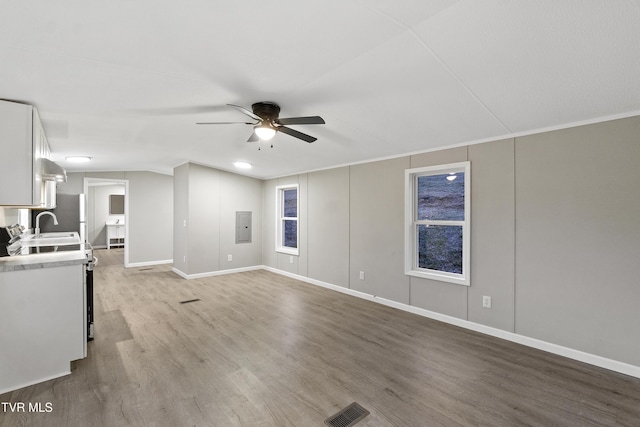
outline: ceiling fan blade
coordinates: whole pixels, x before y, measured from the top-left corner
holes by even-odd
[[[311,143],[317,140],[317,138],[311,136],[295,130],[284,126],[280,126],[276,128],[279,131],[294,137],[300,139],[309,143]]]
[[[228,107],[225,105],[196,105],[198,106],[180,107],[168,107],[146,108],[138,108],[117,110],[123,112],[137,115],[152,116],[163,116],[186,115],[199,114],[217,112],[228,111]]]
[[[286,118],[278,119],[277,122],[283,125],[290,125],[313,124],[325,124],[325,121],[319,116],[309,116],[307,117],[300,117]]]
[[[260,121],[264,120],[259,116],[248,110],[243,107],[232,104],[227,104],[227,105],[237,109],[238,110],[244,114],[256,120]]]
[[[259,141],[259,137],[257,136],[255,132],[252,132],[252,133],[247,142],[255,142]]]
[[[255,125],[258,123],[246,122],[199,122],[195,124],[203,125],[207,125],[226,124],[242,124],[251,125]]]

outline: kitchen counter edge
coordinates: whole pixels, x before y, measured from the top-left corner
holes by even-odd
[[[89,260],[84,250],[73,251],[54,253],[38,254],[20,255],[0,258],[0,272],[7,272],[28,270],[46,268],[51,268],[71,265],[86,264]]]

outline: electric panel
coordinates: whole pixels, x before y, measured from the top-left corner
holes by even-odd
[[[236,244],[245,243],[251,243],[252,236],[251,232],[252,226],[252,212],[248,211],[236,211]]]

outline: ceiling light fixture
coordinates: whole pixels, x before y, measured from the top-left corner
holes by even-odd
[[[65,159],[70,162],[75,163],[83,163],[88,162],[93,158],[86,156],[67,156]]]
[[[265,141],[269,140],[273,138],[276,132],[276,131],[272,126],[268,125],[261,125],[263,126],[259,126],[254,129],[255,133],[261,140],[265,140]]]
[[[238,161],[239,162],[235,162],[234,165],[236,168],[243,169],[248,169],[252,168],[252,165],[250,163]]]

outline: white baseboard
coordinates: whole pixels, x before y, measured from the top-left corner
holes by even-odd
[[[128,268],[138,267],[153,266],[158,265],[171,264],[173,263],[173,259],[168,259],[170,260],[160,260],[143,262],[129,263],[124,266]]]
[[[633,365],[544,341],[461,319],[417,307],[375,296],[340,286],[335,285],[263,265],[262,269],[308,283],[340,292],[349,295],[354,296],[418,315],[474,331],[506,340],[589,364],[638,378],[640,378],[640,366]]]
[[[258,270],[264,268],[261,266],[249,266],[251,267],[246,267],[231,269],[208,272],[203,273],[191,274],[187,274],[174,267],[173,266],[172,271],[187,280],[208,277],[224,275],[237,273]]]

